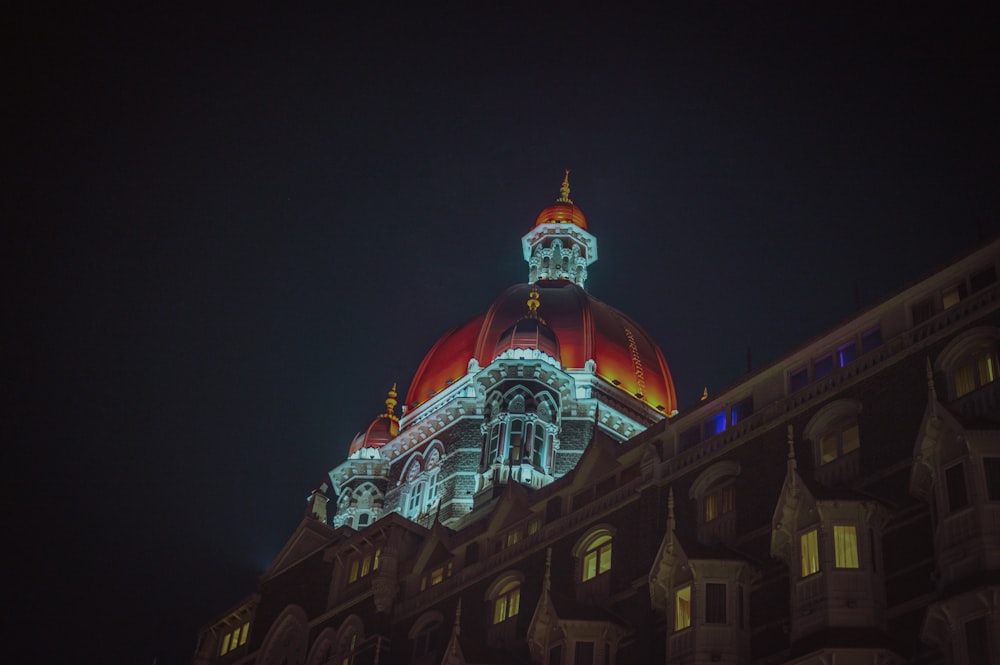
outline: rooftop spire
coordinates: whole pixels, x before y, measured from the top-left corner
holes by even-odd
[[[570,170],[566,168],[563,182],[562,182],[560,189],[560,197],[555,201],[558,203],[564,203],[572,205],[573,201],[569,198],[570,192],[570,187],[568,178]]]

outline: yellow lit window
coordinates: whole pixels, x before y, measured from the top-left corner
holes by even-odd
[[[834,525],[834,532],[835,554],[835,568],[859,568],[856,527],[852,526],[840,526]]]
[[[368,575],[372,572],[378,569],[380,554],[381,550],[379,548],[372,552],[368,552],[352,560],[350,565],[349,582],[353,582]]]
[[[709,522],[723,515],[733,511],[735,508],[735,488],[731,483],[723,487],[718,488],[705,495],[703,501],[704,522]]]
[[[540,520],[535,520],[531,521],[528,525],[527,530],[528,536],[533,535],[539,531],[540,527]]]
[[[602,535],[592,541],[583,557],[583,561],[582,580],[586,581],[594,578],[601,574],[608,572],[611,568],[612,544],[612,538],[608,535]]]
[[[820,463],[825,464],[831,462],[841,456],[856,450],[860,447],[859,431],[856,423],[842,430],[830,432],[820,438]]]
[[[1000,358],[996,349],[984,349],[968,357],[961,366],[955,368],[952,373],[953,378],[955,397],[959,398],[997,380],[1000,375]]]
[[[229,652],[246,643],[249,626],[249,621],[241,626],[226,634],[221,638],[220,656]]]
[[[800,539],[801,561],[801,574],[803,578],[819,572],[819,558],[818,537],[817,530],[813,529],[808,532],[801,535]]]
[[[679,589],[675,595],[675,631],[682,630],[691,626],[691,586],[687,585]]]
[[[517,615],[519,613],[520,593],[520,582],[513,581],[503,587],[496,599],[494,605],[494,624],[497,624]]]
[[[429,586],[434,586],[440,583],[445,579],[451,576],[452,572],[452,562],[448,562],[448,563],[432,570],[424,575],[421,581],[421,592]]]
[[[506,547],[510,547],[518,543],[521,538],[521,534],[520,529],[515,529],[507,534],[506,541]]]

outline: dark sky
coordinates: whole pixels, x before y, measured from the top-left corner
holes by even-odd
[[[558,193],[564,167],[601,250],[587,287],[635,319],[662,345],[683,405],[740,378],[749,345],[756,366],[774,359],[852,313],[857,289],[866,305],[973,247],[977,237],[998,232],[1000,160],[998,22],[982,5],[959,10],[905,3],[780,4],[699,2],[684,10],[594,9],[581,3],[412,3],[336,2],[294,6],[258,2],[158,3],[152,7],[41,2],[9,22],[5,139],[5,334],[6,474],[4,509],[11,527],[1,646],[37,662],[186,664],[193,653],[198,627],[246,596],[300,519],[307,494],[344,455],[351,437],[377,414],[393,381],[405,388],[424,354],[442,332],[484,309],[504,287],[527,278],[518,239]]]

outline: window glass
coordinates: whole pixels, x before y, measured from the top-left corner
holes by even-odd
[[[882,339],[880,327],[875,327],[863,333],[861,337],[862,349],[862,353],[867,353],[882,345],[883,341]]]
[[[808,384],[808,372],[806,367],[802,367],[791,372],[789,376],[789,391],[794,392],[804,387]]]
[[[731,424],[734,425],[744,420],[753,414],[753,398],[750,396],[736,404],[732,407],[731,414]]]
[[[574,656],[574,665],[593,665],[594,661],[594,642],[576,642]]]
[[[942,305],[945,310],[957,304],[967,296],[967,291],[964,283],[945,289],[942,293]]]
[[[824,377],[831,373],[833,368],[833,355],[828,355],[817,359],[814,363],[814,378],[816,379]]]
[[[611,537],[607,535],[603,535],[593,540],[589,546],[583,557],[582,576],[583,581],[587,581],[594,578],[599,575],[607,572],[611,569],[612,541]]]
[[[720,433],[726,429],[726,414],[724,410],[712,416],[705,421],[703,425],[704,433],[704,437],[707,438]]]
[[[818,535],[816,528],[805,533],[800,536],[801,566],[801,573],[802,577],[807,577],[820,571],[819,562]]]
[[[851,341],[839,347],[836,354],[837,365],[841,367],[845,366],[857,358],[857,344],[853,341]]]
[[[1000,501],[1000,458],[994,457],[987,457],[983,459],[984,471],[986,479],[988,498],[991,501]]]
[[[857,537],[855,526],[848,526],[834,525],[834,532],[835,554],[835,568],[859,568],[858,556]]]
[[[989,646],[989,639],[987,626],[985,617],[979,617],[965,623],[965,639],[968,658],[965,662],[972,663],[990,663]]]
[[[960,463],[947,469],[945,473],[945,477],[949,512],[954,512],[963,508],[968,504],[968,500],[964,469],[964,464]]]
[[[494,603],[494,624],[498,624],[519,614],[520,590],[520,584],[517,582],[511,582],[503,588]]]
[[[934,313],[934,304],[933,299],[928,299],[915,304],[911,308],[911,312],[914,325],[918,325],[931,318]]]
[[[675,597],[675,631],[683,630],[691,625],[691,586],[687,585],[677,590]]]
[[[706,603],[705,608],[705,623],[722,624],[726,623],[726,585],[722,583],[706,583],[705,588]]]

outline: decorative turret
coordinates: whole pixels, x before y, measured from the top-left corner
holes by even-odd
[[[522,238],[523,255],[529,266],[529,282],[533,283],[540,280],[566,280],[581,286],[585,285],[588,266],[597,260],[597,239],[587,231],[587,223],[584,214],[571,200],[567,169],[555,204],[542,210],[531,231]]]

